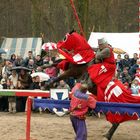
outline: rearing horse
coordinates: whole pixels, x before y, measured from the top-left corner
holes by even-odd
[[[92,68],[95,64],[95,53],[92,48],[91,48],[83,37],[78,34],[74,32],[70,34],[66,34],[65,40],[60,42],[58,42],[57,46],[60,53],[66,57],[66,60],[63,61],[57,65],[60,68],[64,70],[64,73],[57,77],[58,78],[53,79],[50,84],[60,81],[60,80],[69,78],[70,76],[76,78],[80,78],[88,83],[89,91],[94,94],[97,95],[98,99],[102,101],[113,102],[119,102],[136,103],[140,103],[140,98],[138,97],[131,96],[131,93],[117,80],[111,80],[115,71],[114,67],[111,68],[109,67],[112,72],[111,75],[107,75],[103,82],[107,83],[106,87],[104,87],[104,92],[101,92],[99,87],[98,89],[98,84],[100,85],[100,83],[97,83],[97,79],[95,79],[95,83],[94,84],[94,79],[92,79],[90,74],[88,70],[90,66]],[[135,120],[139,118],[136,116],[128,116],[127,114],[118,116],[112,113],[108,113],[110,114],[106,114],[106,116],[107,120],[111,122],[112,126],[105,136],[108,140],[111,140],[112,136],[119,125],[119,123],[130,120]],[[102,72],[106,71],[106,67],[104,65],[100,65],[101,67],[101,73],[105,74]],[[95,71],[94,70],[93,72],[91,68],[92,75]]]

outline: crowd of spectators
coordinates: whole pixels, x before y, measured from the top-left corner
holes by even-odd
[[[58,69],[54,66],[53,65],[50,67],[44,68],[43,65],[49,65],[54,63],[59,60],[59,56],[57,53],[54,57],[47,56],[44,58],[41,57],[41,55],[33,56],[33,55],[32,51],[28,51],[28,55],[24,60],[21,56],[13,54],[12,54],[10,59],[5,59],[5,60],[0,56],[0,73],[1,71],[0,80],[1,80],[0,87],[2,89],[23,89],[21,90],[28,89],[32,90],[37,89],[44,89],[44,83],[40,81],[39,77],[31,77],[31,73],[34,72],[43,72],[49,75],[51,77],[49,78],[54,78],[58,76],[62,71]],[[133,58],[129,58],[129,55],[127,54],[124,55],[124,58],[121,57],[121,55],[118,55],[116,59],[116,64],[117,68],[115,77],[116,76],[129,90],[131,90],[133,94],[138,94],[139,87],[138,82],[139,79],[136,78],[136,75],[138,67],[138,56],[135,52]],[[26,97],[8,97],[2,96],[4,97],[0,97],[0,111],[7,111],[11,113],[12,112],[14,113],[18,111],[25,111]],[[70,92],[71,90],[75,84],[76,80],[72,77],[66,80],[67,81],[62,80],[54,85],[54,88],[68,88]],[[13,67],[17,67],[18,66],[22,66],[27,68],[31,70],[32,71],[24,70],[26,69],[16,70],[12,69]]]
[[[0,73],[1,71],[0,78],[0,88],[3,89],[13,89],[30,90],[39,89],[43,90],[45,82],[40,81],[40,80],[39,76],[34,77],[30,77],[33,72],[41,72],[45,73],[49,75],[50,79],[57,77],[60,72],[58,68],[57,70],[57,67],[53,66],[50,67],[51,64],[55,63],[59,58],[59,55],[56,54],[56,55],[52,57],[46,56],[45,58],[41,58],[41,55],[39,55],[33,56],[33,52],[29,50],[28,55],[26,58],[21,58],[23,57],[13,54],[11,55],[10,59],[3,59],[1,55],[0,56]],[[11,113],[19,112],[23,111],[22,112],[26,110],[26,103],[27,97],[11,97],[1,96],[0,99],[0,111],[7,111]],[[69,90],[69,92],[74,84],[75,83],[68,85],[65,80],[61,80],[61,81],[53,85],[55,89],[56,88],[68,88]],[[27,69],[15,69],[13,68],[17,67],[20,66]],[[43,65],[47,66],[48,65],[49,67],[45,67],[44,69]]]
[[[127,88],[131,90],[132,92],[132,94],[138,94],[139,88],[139,77],[138,79],[136,73],[137,75],[139,66],[138,64],[138,55],[139,54],[135,53],[133,54],[133,58],[129,58],[129,54],[125,54],[124,57],[124,59],[121,58],[121,55],[118,55],[116,61],[117,69],[116,74],[116,78],[118,79],[127,86]]]

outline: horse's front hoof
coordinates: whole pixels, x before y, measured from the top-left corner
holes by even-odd
[[[103,135],[107,140],[111,140],[111,136],[109,134],[105,134]]]

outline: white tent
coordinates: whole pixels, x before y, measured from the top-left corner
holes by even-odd
[[[140,41],[139,37],[139,33],[107,33],[95,32],[91,32],[91,34],[89,38],[88,42],[91,46],[92,47],[97,47],[98,45],[98,39],[103,38],[103,37],[107,39],[105,40],[109,41],[107,42],[113,46],[111,47],[120,48],[127,52],[130,56],[131,57],[133,57],[133,53],[138,53],[139,55],[139,46],[140,48],[139,39]]]

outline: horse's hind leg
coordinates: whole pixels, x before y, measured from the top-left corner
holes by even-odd
[[[118,128],[119,124],[120,123],[113,123],[112,126],[107,133],[108,134],[103,135],[108,139],[106,140],[111,140],[112,137],[117,128]]]

